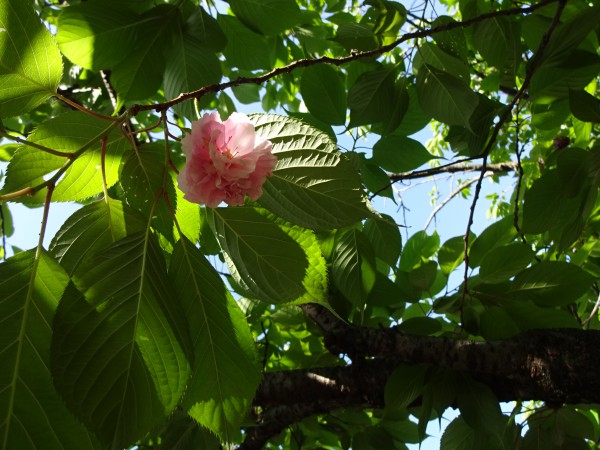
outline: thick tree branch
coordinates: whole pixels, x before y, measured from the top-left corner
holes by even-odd
[[[319,64],[328,64],[340,66],[356,60],[377,57],[394,49],[403,43],[410,40],[428,37],[438,33],[460,28],[466,28],[485,20],[498,17],[529,14],[546,5],[556,2],[558,0],[544,0],[527,8],[512,8],[483,14],[461,22],[451,22],[431,28],[404,34],[398,39],[390,44],[369,51],[357,52],[345,57],[337,58],[327,57],[300,59],[282,67],[277,68],[257,77],[241,77],[225,82],[202,87],[194,91],[183,93],[174,99],[165,102],[145,105],[135,104],[130,109],[131,116],[137,115],[140,111],[151,110],[158,112],[164,111],[184,101],[192,99],[199,99],[210,93],[220,92],[229,88],[245,84],[261,84],[284,73],[289,73],[299,68],[307,67]]]
[[[590,361],[600,361],[600,332],[574,329],[532,330],[502,341],[486,342],[435,337],[407,335],[395,329],[371,329],[349,325],[339,321],[333,326],[332,315],[325,319],[331,332],[325,332],[325,343],[332,352],[354,354],[353,364],[345,366],[266,373],[253,404],[261,409],[256,426],[248,429],[243,449],[258,449],[288,426],[314,414],[325,413],[341,407],[384,408],[384,388],[389,376],[401,364],[427,364],[433,367],[460,371],[485,384],[494,392],[499,401],[538,400],[554,405],[582,403],[600,403],[600,380],[595,367],[590,367]],[[313,314],[322,307],[318,306],[310,310]],[[330,312],[320,309],[326,317]]]

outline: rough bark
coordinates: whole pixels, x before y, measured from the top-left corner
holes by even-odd
[[[240,449],[261,449],[267,440],[281,432],[284,428],[313,414],[324,413],[343,407],[384,408],[384,390],[387,379],[399,364],[428,364],[435,367],[460,371],[485,384],[494,392],[499,401],[538,400],[554,405],[582,403],[600,403],[600,382],[596,367],[600,358],[600,331],[569,329],[530,330],[506,340],[487,342],[439,337],[407,335],[394,328],[384,329],[371,329],[347,324],[319,305],[301,305],[305,313],[322,330],[327,348],[333,353],[347,355],[353,362],[344,366],[266,373],[254,401],[255,407],[260,407],[256,425],[247,430],[247,437]]]

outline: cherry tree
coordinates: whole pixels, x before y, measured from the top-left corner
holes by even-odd
[[[0,276],[0,448],[5,449],[172,449],[263,448],[402,449],[426,439],[427,424],[451,408],[459,411],[441,437],[441,449],[590,449],[600,442],[599,320],[600,236],[599,57],[600,6],[580,0],[505,1],[449,0],[409,4],[390,0],[228,0],[0,0],[0,159],[6,163],[0,194],[1,251]],[[438,233],[378,210],[379,200],[398,201],[398,185],[452,174],[464,177],[432,214],[463,196],[471,201],[460,234],[442,242]],[[11,246],[13,203],[44,207],[38,246],[24,250]],[[80,205],[44,247],[48,218],[62,201]],[[483,224],[482,183],[489,178],[496,189],[490,199],[494,221],[476,236],[473,224]],[[413,135],[429,125],[434,137],[426,146]],[[510,191],[499,181],[511,177]]]

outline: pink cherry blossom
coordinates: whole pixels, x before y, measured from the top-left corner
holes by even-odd
[[[246,115],[234,112],[226,121],[222,122],[218,112],[206,114],[199,120],[192,123],[191,134],[186,134],[182,140],[182,149],[186,156],[186,163],[178,176],[178,186],[184,193],[184,199],[214,208],[224,201],[230,206],[243,205],[246,193],[254,201],[262,195],[262,188],[267,176],[271,175],[277,159],[271,152],[272,145],[270,141],[256,137],[254,126]]]

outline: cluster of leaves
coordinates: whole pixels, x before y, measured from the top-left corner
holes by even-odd
[[[168,448],[217,448],[221,442],[241,442],[255,425],[248,414],[263,373],[348,364],[328,351],[317,330],[295,305],[320,303],[348,323],[374,328],[396,326],[408,334],[498,340],[535,328],[600,327],[594,307],[600,275],[599,213],[600,153],[596,139],[600,119],[598,33],[600,8],[579,0],[543,2],[514,8],[513,2],[454,1],[455,16],[420,17],[392,0],[369,0],[360,5],[339,0],[230,0],[227,12],[210,2],[137,0],[38,1],[0,0],[0,74],[1,160],[9,163],[0,200],[46,206],[38,248],[17,253],[0,264],[0,353],[0,448],[125,448],[137,444]],[[452,405],[461,410],[442,438],[443,449],[498,448],[586,448],[600,437],[598,414],[583,408],[535,409],[524,437],[514,415],[504,416],[490,388],[454,371],[400,365],[385,387],[385,410],[346,408],[307,420],[272,441],[287,448],[398,448],[425,439],[426,423]],[[438,233],[414,232],[404,244],[394,218],[373,211],[366,195],[394,198],[391,183],[442,154],[454,163],[481,158],[484,164],[517,161],[518,182],[504,217],[477,236],[470,231],[441,243]],[[198,113],[217,109],[224,118],[239,105],[261,102],[265,113],[277,108],[288,115],[251,114],[258,135],[272,141],[278,163],[258,202],[234,208],[203,208],[185,201],[174,180],[183,160],[178,139]],[[50,201],[81,203],[45,249],[42,244]],[[379,136],[371,153],[341,152],[336,145],[336,127]],[[436,157],[410,136],[433,121],[439,124],[441,149]],[[3,236],[10,237],[12,225],[7,203],[0,204]],[[465,266],[462,287],[448,292],[448,279]]]

